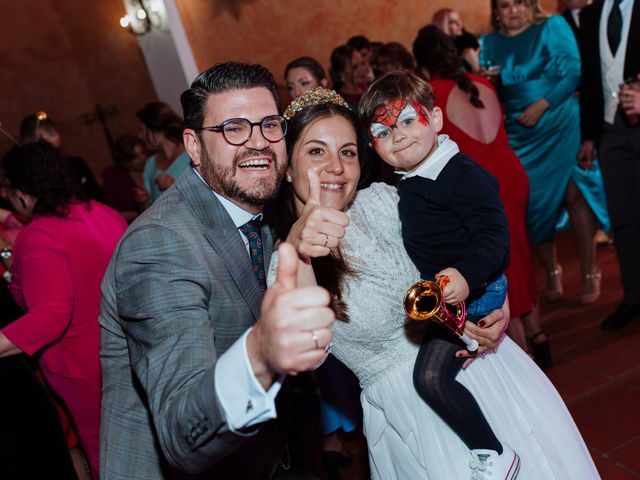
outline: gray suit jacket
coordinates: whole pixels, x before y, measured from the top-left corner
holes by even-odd
[[[264,423],[250,434],[236,434],[228,430],[214,387],[215,362],[258,318],[262,296],[241,236],[226,211],[209,189],[191,169],[187,169],[172,187],[129,227],[115,251],[103,281],[100,322],[103,387],[101,429],[101,479],[222,478],[268,478],[281,456],[289,426],[288,389],[283,387],[277,399],[278,419]],[[269,264],[273,240],[268,229],[264,228],[265,265]]]

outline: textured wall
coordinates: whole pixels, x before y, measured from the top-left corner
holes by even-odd
[[[138,131],[134,113],[140,106],[156,97],[135,37],[122,30],[118,22],[124,11],[122,0],[104,0],[89,2],[81,0],[0,0],[2,23],[0,30],[0,121],[7,130],[17,135],[19,121],[25,114],[39,110],[46,110],[58,124],[64,138],[64,151],[86,157],[96,174],[111,163],[104,136],[98,123],[86,124],[83,117],[99,104],[106,107],[115,106],[120,113],[108,121],[114,136]],[[272,70],[281,84],[285,64],[299,55],[312,55],[326,65],[332,49],[353,35],[362,33],[374,40],[403,42],[409,48],[418,29],[428,23],[434,11],[445,6],[459,10],[466,28],[474,32],[486,31],[489,26],[489,0],[176,0],[199,69],[203,70],[215,63],[230,59],[262,63]],[[543,0],[546,11],[556,11],[556,0]],[[0,155],[9,148],[10,142],[0,135]]]
[[[279,83],[283,84],[283,70],[288,62],[299,56],[306,55],[315,57],[326,67],[333,48],[347,41],[350,36],[362,33],[371,39],[385,42],[398,41],[410,48],[419,28],[429,23],[434,11],[444,7],[454,8],[460,12],[463,23],[468,30],[479,33],[489,30],[490,22],[490,0],[299,0],[176,0],[198,67],[202,70],[218,62],[231,59],[235,60],[261,63],[271,69]],[[556,0],[541,1],[548,12],[556,11]]]
[[[134,113],[142,104],[155,99],[155,93],[134,37],[119,26],[119,19],[125,12],[121,0],[102,0],[95,2],[80,0],[0,0],[0,9],[3,21],[0,30],[0,119],[4,128],[17,135],[21,118],[27,114],[39,110],[48,112],[61,129],[64,151],[85,157],[101,182],[101,170],[111,163],[105,138],[98,123],[86,124],[82,115],[92,112],[97,104],[107,107],[115,106],[120,112],[108,121],[114,137],[126,133],[137,133],[138,125]],[[9,149],[10,143],[3,136],[0,140],[0,154]]]

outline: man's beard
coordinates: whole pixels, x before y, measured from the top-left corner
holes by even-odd
[[[279,165],[274,151],[269,147],[263,150],[244,149],[242,154],[238,153],[233,160],[233,165],[229,167],[224,167],[215,164],[207,152],[205,147],[203,151],[205,158],[201,159],[201,175],[206,182],[213,190],[227,198],[250,205],[262,207],[277,194],[280,183],[284,175],[286,165]],[[257,157],[269,157],[271,161],[271,166],[276,174],[265,178],[258,177],[248,186],[242,187],[235,177],[238,164],[246,159]]]

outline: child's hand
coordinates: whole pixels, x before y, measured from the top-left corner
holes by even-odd
[[[457,304],[465,300],[469,294],[469,288],[465,279],[457,269],[453,268],[447,268],[437,273],[436,278],[443,275],[448,277],[449,281],[443,289],[443,300],[448,304]]]

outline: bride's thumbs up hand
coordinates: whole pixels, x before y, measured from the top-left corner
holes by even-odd
[[[320,257],[328,255],[331,249],[336,247],[345,234],[345,228],[349,222],[348,216],[343,212],[331,207],[322,205],[321,195],[322,189],[319,174],[311,167],[307,172],[308,184],[308,192],[306,200],[301,192],[294,191],[295,197],[305,202],[297,220],[292,227],[286,241],[294,245],[300,256],[305,257]]]

